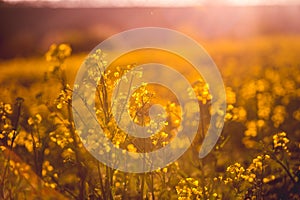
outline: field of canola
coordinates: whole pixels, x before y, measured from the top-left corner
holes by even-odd
[[[71,99],[73,84],[77,70],[85,58],[85,54],[71,55],[71,47],[67,44],[52,45],[44,57],[30,58],[20,58],[0,62],[0,166],[0,199],[155,199],[296,199],[300,199],[300,64],[299,56],[300,48],[300,36],[280,36],[280,35],[239,40],[220,40],[205,42],[203,46],[211,56],[220,70],[226,88],[227,102],[226,120],[222,135],[213,150],[203,159],[198,159],[198,151],[204,134],[209,124],[210,103],[209,86],[184,65],[184,61],[165,55],[160,61],[172,66],[188,77],[197,95],[200,108],[204,111],[201,124],[196,137],[188,151],[175,162],[162,169],[143,174],[125,173],[108,167],[99,162],[86,151],[81,142],[72,120]],[[148,109],[151,104],[157,102],[162,103],[167,112],[166,127],[146,140],[148,149],[162,149],[175,135],[181,119],[179,106],[174,98],[166,99],[168,91],[164,88],[156,90],[146,85],[137,90],[130,98],[129,113],[136,123],[144,126],[149,122]],[[110,72],[106,72],[103,83],[98,86],[96,113],[100,124],[104,127],[106,136],[117,146],[132,152],[143,151],[139,145],[141,141],[128,136],[109,119],[111,110],[106,107],[112,100],[106,95],[111,93],[114,84],[109,82],[118,79],[124,72],[124,68],[112,67]],[[116,66],[126,65],[130,68],[142,62],[138,53],[130,55]],[[94,59],[103,59],[100,54]]]

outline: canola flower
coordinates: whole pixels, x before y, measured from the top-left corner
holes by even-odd
[[[207,83],[202,79],[200,79],[194,83],[193,86],[193,91],[195,94],[199,102],[201,102],[203,104],[207,104],[212,98],[212,97],[209,91],[209,87],[208,83]],[[192,91],[188,91],[188,92],[190,95]]]
[[[37,114],[33,117],[29,117],[27,121],[28,125],[32,126],[32,125],[36,124],[40,124],[42,120],[42,118],[40,114]]]
[[[289,152],[288,146],[287,146],[290,141],[288,138],[286,133],[284,132],[279,132],[281,133],[276,133],[278,134],[273,135],[273,147],[275,151],[276,151],[285,150],[283,151]]]
[[[2,102],[0,102],[0,126],[1,130],[0,135],[0,139],[2,139],[6,137],[6,135],[10,133],[12,128],[11,120],[7,117],[12,114],[12,108],[11,104],[6,103]]]
[[[68,57],[71,55],[72,50],[70,46],[71,45],[66,44],[62,44],[56,45],[58,44],[52,44],[49,49],[45,56],[47,61],[50,62],[55,62],[57,61],[61,63],[62,62]]]
[[[280,105],[278,105],[274,108],[273,113],[273,114],[271,118],[274,124],[274,127],[278,128],[284,121],[287,114],[286,115],[286,110],[284,106]]]
[[[186,178],[181,180],[176,187],[177,194],[179,195],[179,199],[192,199],[193,197],[197,199],[201,194],[202,196],[202,192],[199,185],[199,181],[194,179],[195,178]]]

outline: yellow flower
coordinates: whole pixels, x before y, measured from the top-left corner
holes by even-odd
[[[195,93],[198,100],[203,104],[207,104],[207,102],[211,100],[212,97],[210,93],[209,92],[209,85],[202,79],[200,79],[193,84],[193,88],[192,90],[188,90],[188,94],[191,95],[193,94],[193,92]]]
[[[34,121],[32,117],[31,117],[29,118],[28,118],[27,122],[29,125],[33,125]]]
[[[4,111],[8,114],[12,114],[12,108],[10,104],[5,104],[4,107]]]
[[[65,59],[71,55],[72,50],[70,46],[71,45],[66,44],[62,44],[56,45],[58,44],[52,44],[49,49],[47,53],[45,55],[46,59],[48,62],[52,61],[56,62],[57,61],[61,62],[65,60]]]
[[[128,144],[130,145],[127,145],[127,148],[129,152],[136,152],[137,151],[136,147],[132,144]]]
[[[28,125],[32,126],[32,125],[36,124],[40,124],[42,120],[42,118],[40,114],[37,114],[33,117],[29,117],[27,121]]]
[[[247,129],[244,134],[246,135],[244,136],[256,137],[257,135],[257,129],[256,122],[254,121],[249,121],[246,126],[247,126]]]
[[[4,146],[0,146],[0,150],[3,151],[7,150],[6,149],[6,147]],[[1,139],[1,138],[0,137],[0,139]]]
[[[236,95],[232,88],[228,87],[226,89],[226,98],[227,104],[235,104],[236,102]]]
[[[263,178],[263,183],[267,183],[271,181],[275,180],[275,176],[274,175],[270,175],[270,176]]]
[[[166,167],[161,170],[165,173],[167,173],[168,172],[168,168]]]
[[[287,152],[288,152],[287,144],[289,143],[289,139],[287,137],[285,132],[280,132],[282,133],[278,133],[274,135],[273,136],[273,146],[275,150],[283,149],[284,150]]]
[[[38,124],[41,123],[42,119],[41,115],[40,114],[36,114],[36,116],[35,114],[36,120]]]
[[[272,118],[271,118],[274,123],[274,126],[277,128],[283,123],[287,114],[286,115],[286,110],[284,106],[279,105],[275,107],[273,113]]]

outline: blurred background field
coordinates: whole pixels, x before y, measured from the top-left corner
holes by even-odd
[[[24,56],[31,56],[42,55],[53,42],[59,43],[63,42],[72,44],[74,53],[85,51],[89,52],[93,48],[101,41],[118,32],[133,28],[149,26],[156,26],[174,29],[184,33],[192,37],[197,40],[202,44],[216,40],[237,39],[245,39],[263,36],[282,35],[286,36],[299,34],[299,7],[291,5],[277,6],[227,6],[177,7],[145,7],[133,8],[129,7],[99,8],[71,8],[40,7],[38,3],[25,6],[9,5],[3,4],[0,7],[0,22],[1,26],[0,41],[1,42],[0,53],[2,59]]]
[[[212,58],[218,67],[222,75],[226,85],[233,87],[239,87],[241,82],[252,79],[259,76],[265,68],[284,66],[282,70],[288,70],[292,66],[297,66],[299,62],[300,38],[297,34],[288,35],[278,34],[268,35],[253,36],[249,38],[239,39],[226,38],[224,39],[215,39],[211,41],[204,40],[201,44]],[[16,96],[25,96],[21,89],[26,89],[26,92],[34,91],[34,85],[42,81],[46,72],[50,71],[52,65],[46,62],[44,54],[39,56],[25,57],[18,57],[10,59],[6,59],[0,62],[1,74],[2,97],[6,100],[12,100]],[[89,52],[84,53],[74,53],[66,62],[66,68],[70,84],[72,84],[76,75],[78,69],[86,58]]]
[[[0,86],[1,92],[0,103],[0,199],[58,199],[81,199],[300,199],[300,58],[300,6],[212,6],[177,8],[59,8],[30,4],[11,4],[0,2]],[[72,87],[76,73],[90,50],[106,38],[121,31],[144,26],[156,26],[174,29],[184,33],[193,38],[203,46],[219,68],[226,88],[227,104],[226,122],[221,137],[213,151],[205,158],[200,160],[197,153],[209,121],[210,96],[203,96],[207,86],[201,82],[193,83],[194,90],[199,92],[199,107],[204,110],[204,121],[192,146],[178,161],[164,168],[150,173],[138,174],[124,173],[110,168],[96,161],[82,146],[75,130],[70,113]],[[176,114],[179,109],[172,102],[166,106],[170,111],[166,131],[151,139],[157,148],[162,148],[171,139],[178,125]],[[45,55],[52,43],[58,44],[63,43],[69,44],[72,49],[72,55],[64,57],[61,63],[47,62]],[[129,151],[137,151],[138,146],[135,142],[124,138],[115,127],[109,128],[110,139]],[[175,61],[167,60],[170,65],[176,65]],[[189,69],[181,66],[188,73]]]

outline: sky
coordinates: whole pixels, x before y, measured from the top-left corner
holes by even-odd
[[[191,6],[214,5],[235,5],[239,6],[258,5],[300,5],[300,0],[67,0],[63,1],[59,0],[3,0],[9,2],[34,2],[55,4],[74,5],[74,6],[79,5],[100,6],[98,7],[105,6],[115,6],[119,7],[126,6],[124,7],[133,6],[163,6],[170,7]]]

